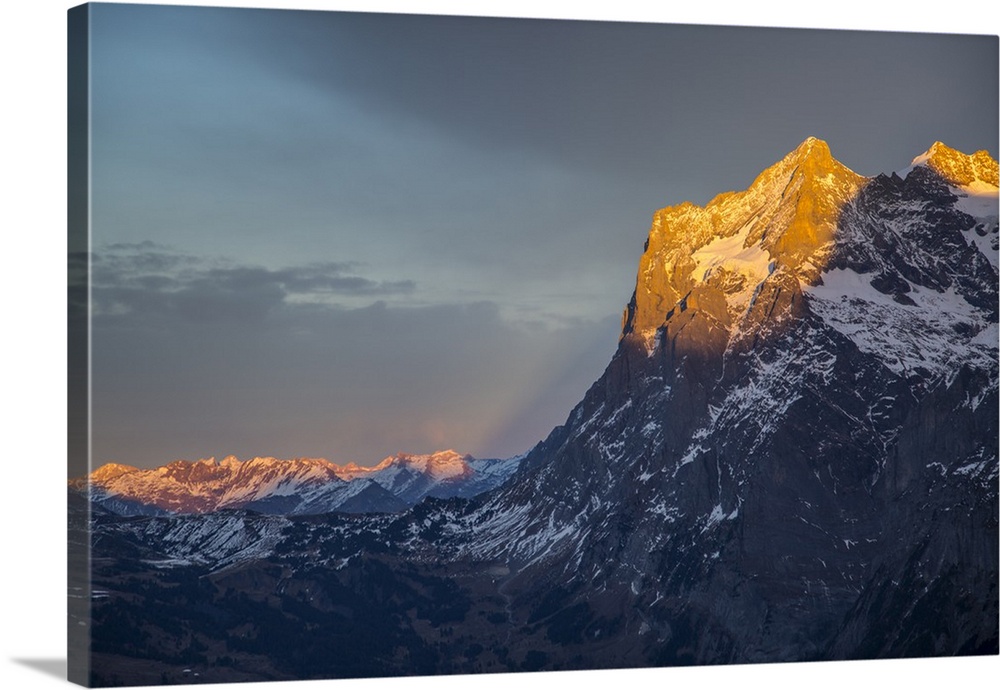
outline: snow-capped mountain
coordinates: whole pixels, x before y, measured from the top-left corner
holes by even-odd
[[[446,498],[456,496],[471,497],[497,487],[515,472],[523,456],[517,456],[503,460],[477,459],[469,455],[462,455],[452,450],[427,455],[398,454],[387,458],[374,467],[366,468],[350,464],[338,470],[338,477],[349,480],[369,478],[396,496],[411,504],[415,504],[427,496]]]
[[[520,457],[501,460],[485,460],[448,450],[426,455],[399,454],[387,458],[374,467],[362,467],[352,463],[340,466],[323,459],[304,458],[288,460],[258,457],[243,462],[231,455],[219,462],[212,458],[194,462],[178,461],[150,470],[114,463],[103,465],[85,479],[71,480],[71,486],[79,491],[89,491],[90,499],[109,511],[124,515],[153,515],[205,513],[226,509],[242,509],[271,514],[305,515],[336,511],[352,513],[393,512],[402,510],[427,497],[473,496],[498,486],[516,470]]]
[[[833,159],[825,142],[809,139],[740,192],[720,195],[702,209],[688,204],[656,212],[617,352],[607,370],[561,427],[527,457],[521,479],[490,500],[476,519],[478,531],[515,535],[482,542],[495,556],[523,564],[550,562],[583,586],[588,582],[633,592],[625,618],[667,645],[667,622],[698,630],[697,647],[677,651],[676,661],[768,661],[859,654],[861,648],[892,656],[931,650],[902,633],[910,624],[884,610],[868,615],[854,647],[830,641],[858,601],[889,582],[909,581],[912,587],[893,594],[915,606],[934,589],[935,605],[981,605],[994,614],[974,621],[969,636],[935,633],[934,654],[997,645],[997,590],[985,584],[997,573],[997,164],[983,152],[968,157],[939,143],[917,159],[907,176],[863,178]],[[959,540],[965,551],[944,544]]]
[[[698,630],[696,647],[678,647],[676,662],[763,661],[869,654],[953,653],[997,644],[995,583],[997,570],[997,164],[982,152],[968,157],[939,143],[917,159],[906,176],[861,177],[834,159],[826,143],[810,138],[783,159],[763,172],[746,191],[719,195],[703,208],[687,204],[657,211],[639,268],[636,291],[626,310],[619,348],[606,371],[562,426],[526,457],[519,480],[491,498],[470,521],[480,535],[475,548],[534,572],[533,563],[556,567],[581,591],[567,605],[593,600],[593,586],[626,593],[625,622],[657,632],[636,645],[670,644],[670,625]],[[932,648],[905,636],[915,632],[888,609],[868,613],[852,647],[836,636],[852,606],[889,582],[911,582],[893,596],[914,606],[948,605],[985,607],[991,616],[975,619],[962,634],[936,629]]]
[[[811,138],[761,173],[745,191],[723,193],[703,207],[683,204],[655,212],[616,354],[566,421],[519,461],[513,477],[471,500],[432,498],[394,515],[289,517],[278,535],[245,555],[206,543],[197,516],[162,518],[95,517],[95,550],[129,564],[203,559],[176,571],[211,574],[213,606],[248,589],[260,593],[252,615],[272,622],[256,634],[294,642],[294,652],[268,651],[270,668],[299,677],[523,670],[998,653],[998,260],[997,163],[984,152],[967,155],[937,143],[898,173],[864,178],[833,158],[826,143]],[[388,491],[419,485],[402,455],[378,466]],[[142,615],[127,586],[110,574],[102,581],[123,615]],[[379,641],[379,650],[355,648],[348,670],[325,652],[345,638]],[[465,471],[451,458],[418,465],[445,484]],[[249,655],[265,648],[229,641],[232,652]],[[226,610],[234,615],[250,606],[245,596]],[[244,525],[274,518],[240,513]],[[353,481],[377,471],[350,468]],[[180,535],[196,533],[197,550]],[[204,631],[195,620],[185,630]]]

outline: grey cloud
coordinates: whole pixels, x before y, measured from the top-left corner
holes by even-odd
[[[140,242],[120,242],[105,244],[105,248],[110,251],[148,251],[153,250],[162,251],[169,250],[168,246],[149,240],[144,240]]]
[[[95,285],[121,285],[143,280],[157,274],[178,273],[183,267],[196,267],[200,262],[197,257],[178,253],[150,242],[138,243],[119,243],[110,245],[101,251],[96,251],[91,254],[92,279]]]
[[[375,281],[355,274],[359,266],[356,262],[323,262],[273,269],[257,266],[234,265],[226,260],[199,257],[175,252],[151,242],[111,244],[92,256],[94,308],[98,316],[121,321],[131,319],[146,323],[167,318],[177,318],[201,323],[216,320],[227,323],[257,323],[276,310],[294,308],[288,298],[301,298],[318,302],[324,308],[337,308],[330,298],[383,297],[413,293],[417,287],[413,280]]]
[[[271,282],[279,284],[290,293],[297,294],[324,293],[351,295],[387,295],[412,292],[415,288],[415,283],[409,280],[385,282],[374,281],[355,275],[343,275],[348,271],[356,269],[358,265],[353,262],[342,263],[319,263],[276,270],[270,270],[257,267],[240,267],[229,269],[217,269],[211,272],[221,283],[236,286],[247,283],[256,284]]]

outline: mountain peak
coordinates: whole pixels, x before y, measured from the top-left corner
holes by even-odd
[[[981,182],[998,188],[998,164],[986,150],[980,150],[970,155],[948,146],[940,141],[935,141],[927,151],[913,159],[910,167],[924,166],[933,170],[942,176],[948,183],[960,187],[967,187]]]
[[[702,208],[689,203],[657,210],[640,266],[635,297],[625,311],[622,336],[635,331],[649,337],[678,306],[680,312],[698,304],[702,311],[710,306],[714,320],[728,330],[746,312],[763,280],[782,267],[797,269],[833,240],[840,209],[855,195],[865,180],[835,159],[825,141],[809,136],[798,147],[760,173],[745,191],[721,193]]]
[[[99,481],[109,481],[117,477],[127,474],[140,471],[137,467],[112,462],[101,466],[91,474],[92,479]]]
[[[798,170],[808,177],[821,177],[831,174],[837,176],[856,176],[856,174],[833,157],[831,150],[826,141],[810,136],[797,147],[776,164],[765,170],[757,180],[769,178],[768,173],[778,173],[785,174],[788,169]]]
[[[809,135],[790,155],[800,157],[832,157],[829,146],[826,141],[817,138]]]
[[[404,467],[439,478],[469,474],[468,462],[473,458],[469,455],[464,455],[450,449],[426,454],[416,454],[398,453],[385,459],[371,470],[382,470],[389,467]]]

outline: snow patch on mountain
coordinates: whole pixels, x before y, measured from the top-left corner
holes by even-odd
[[[764,249],[761,242],[747,245],[752,226],[749,222],[733,236],[717,237],[694,252],[691,257],[695,264],[691,274],[696,282],[706,282],[715,274],[726,274],[725,278],[734,288],[725,294],[730,308],[739,311],[747,305],[759,284],[773,271],[774,265],[768,251]]]
[[[983,314],[952,287],[941,292],[915,286],[907,294],[914,304],[902,304],[872,287],[873,275],[858,273],[850,269],[835,269],[822,274],[822,283],[818,285],[802,285],[803,292],[809,296],[812,309],[829,325],[852,340],[862,351],[875,356],[895,373],[905,377],[921,371],[936,380],[947,376],[963,363],[973,359],[985,367],[997,357],[996,342],[977,337],[990,327]]]
[[[477,459],[449,450],[425,455],[401,454],[387,458],[374,467],[340,466],[323,459],[304,458],[288,460],[260,457],[242,461],[230,455],[220,463],[211,458],[193,462],[177,461],[149,471],[111,463],[98,469],[85,480],[70,480],[71,489],[89,490],[92,500],[119,514],[206,513],[229,508],[245,508],[265,513],[299,515],[336,511],[359,512],[395,512],[411,506],[427,497],[473,496],[498,487],[513,474],[522,456],[500,460]]]

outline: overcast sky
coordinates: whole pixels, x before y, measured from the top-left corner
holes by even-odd
[[[740,188],[811,134],[826,140],[839,161],[865,176],[902,168],[937,139],[966,152],[984,148],[997,155],[997,38],[985,37],[138,6],[95,5],[91,35],[93,214],[93,459],[148,466],[209,456],[317,456],[369,465],[396,451],[422,453],[450,447],[484,458],[523,453],[561,422],[608,362],[654,210],[686,200],[702,204],[719,192]]]

